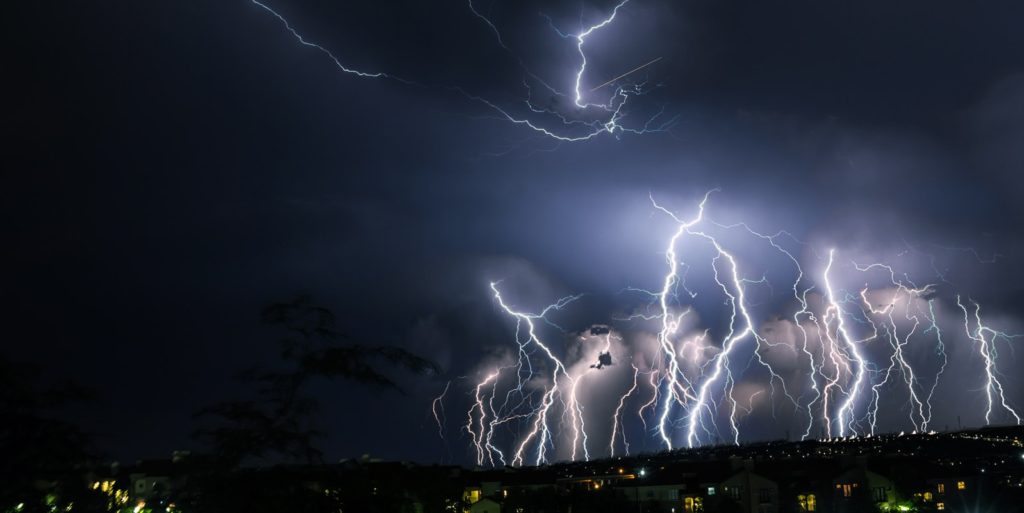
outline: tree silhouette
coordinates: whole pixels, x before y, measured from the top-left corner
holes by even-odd
[[[197,417],[218,417],[222,422],[212,427],[202,427],[197,432],[197,436],[209,442],[222,463],[235,466],[249,459],[277,458],[287,461],[303,461],[309,463],[320,461],[321,454],[313,442],[320,434],[314,427],[313,418],[319,406],[306,392],[305,387],[313,378],[341,379],[402,392],[393,379],[379,369],[381,365],[420,374],[438,373],[438,367],[432,362],[394,345],[367,345],[354,343],[349,336],[337,330],[334,315],[330,310],[313,304],[308,297],[301,296],[289,302],[273,304],[264,309],[261,316],[264,323],[285,329],[286,335],[280,342],[280,355],[285,365],[284,370],[276,371],[249,370],[241,374],[242,379],[256,384],[256,399],[221,402],[199,410]]]
[[[85,474],[94,460],[90,438],[77,426],[59,419],[54,412],[60,408],[88,397],[86,391],[74,385],[42,386],[38,370],[33,366],[12,363],[0,356],[0,436],[0,511],[13,511],[18,504],[22,512],[51,511],[51,505],[46,504],[48,495],[52,503],[67,504],[74,502],[78,511],[102,511],[103,498],[86,487]]]
[[[314,477],[279,466],[273,469],[243,469],[249,463],[292,463],[313,464],[322,462],[322,454],[314,442],[322,434],[314,427],[319,405],[309,394],[308,385],[315,378],[339,379],[403,393],[401,388],[382,368],[424,374],[440,372],[434,363],[396,346],[360,344],[336,329],[334,313],[312,303],[307,296],[289,302],[273,304],[263,310],[261,319],[269,326],[283,328],[286,335],[280,342],[281,370],[247,370],[239,376],[255,386],[255,399],[225,401],[200,409],[195,417],[214,424],[198,428],[196,436],[210,444],[214,463],[209,473],[195,479],[194,498],[199,511],[273,511],[273,507],[295,506],[302,501],[303,511],[338,510],[338,503],[352,502],[344,497],[322,494],[306,497],[310,490],[324,487],[336,480],[329,474]]]

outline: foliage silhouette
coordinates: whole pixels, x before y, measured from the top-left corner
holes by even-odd
[[[310,394],[308,384],[315,379],[343,380],[402,393],[400,386],[382,367],[419,374],[431,374],[440,372],[436,364],[397,346],[359,344],[337,329],[335,316],[330,310],[312,303],[308,297],[299,297],[291,301],[270,305],[262,311],[261,319],[269,326],[282,329],[286,335],[280,341],[280,368],[275,370],[250,369],[240,374],[242,380],[255,386],[255,398],[220,402],[199,410],[194,416],[202,422],[213,422],[197,428],[195,436],[212,446],[212,460],[205,473],[194,476],[189,490],[196,510],[223,513],[235,511],[337,511],[347,504],[344,510],[373,511],[395,511],[405,498],[388,492],[391,488],[379,486],[352,486],[329,466],[314,472],[309,465],[323,462],[323,454],[315,445],[322,433],[315,427],[319,405]],[[254,469],[253,464],[265,465]]]
[[[7,511],[20,504],[23,513],[49,512],[54,504],[64,505],[73,502],[77,511],[105,511],[103,498],[86,487],[85,474],[95,461],[90,437],[77,426],[58,418],[57,411],[61,408],[89,398],[90,394],[80,387],[64,383],[53,386],[43,386],[38,368],[22,364],[17,364],[0,357],[0,436],[0,511]]]

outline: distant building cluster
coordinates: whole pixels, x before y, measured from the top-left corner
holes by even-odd
[[[1016,511],[1024,506],[1024,431],[1016,427],[947,434],[906,434],[824,441],[784,442],[710,448],[646,456],[557,465],[535,469],[482,471],[473,474],[480,482],[467,485],[464,498],[470,513],[521,513],[554,510],[529,509],[527,497],[546,489],[553,496],[584,492],[605,495],[605,501],[617,501],[622,511],[679,513],[720,512],[776,513],[793,512],[832,512],[836,513],[957,511],[970,513]]]
[[[160,513],[220,511],[281,511],[281,507],[254,508],[270,500],[295,501],[293,511],[351,513],[395,512],[400,513],[682,513],[923,512],[1008,513],[1024,509],[1024,428],[1012,427],[957,433],[892,435],[824,441],[774,442],[742,446],[724,446],[524,468],[472,469],[446,465],[419,465],[362,458],[334,464],[250,467],[219,474],[204,457],[178,452],[170,459],[92,470],[87,474],[88,488],[105,499],[101,511],[124,513]],[[84,510],[67,499],[51,512]]]
[[[804,512],[829,512],[858,513],[868,511],[967,511],[960,506],[978,503],[980,491],[986,488],[976,476],[955,475],[940,471],[921,473],[905,482],[875,470],[867,457],[851,459],[839,458],[797,468],[785,468],[779,465],[756,465],[753,460],[736,458],[723,462],[663,464],[651,470],[642,469],[647,477],[640,477],[637,470],[620,467],[611,473],[555,478],[543,480],[538,473],[528,476],[498,472],[487,473],[480,483],[467,486],[464,497],[470,513],[526,512],[517,500],[546,488],[556,494],[576,491],[596,492],[605,491],[617,495],[619,502],[631,511],[686,513],[733,511],[756,513]]]

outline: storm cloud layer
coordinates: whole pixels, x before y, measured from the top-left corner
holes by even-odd
[[[12,86],[3,127],[10,178],[2,193],[8,258],[2,277],[9,352],[96,387],[107,398],[80,416],[116,458],[163,454],[189,444],[190,414],[207,399],[238,393],[226,377],[246,366],[274,361],[273,337],[257,323],[259,307],[304,291],[335,310],[353,337],[397,343],[441,363],[445,374],[410,383],[408,395],[383,396],[355,385],[323,385],[327,455],[471,461],[467,439],[452,431],[447,446],[438,437],[429,406],[447,383],[504,357],[514,333],[487,285],[501,279],[518,304],[535,310],[567,294],[587,294],[559,323],[574,334],[626,312],[620,292],[627,287],[655,288],[664,271],[664,243],[675,225],[652,208],[650,197],[685,213],[710,189],[719,188],[709,213],[720,223],[747,222],[763,233],[784,229],[816,248],[835,247],[864,261],[896,259],[909,249],[937,257],[942,275],[963,295],[978,300],[1005,329],[1019,328],[1024,174],[1024,41],[1016,23],[1024,13],[1016,1],[968,7],[956,2],[670,2],[631,0],[614,23],[587,44],[592,86],[657,56],[663,59],[643,72],[652,90],[635,104],[637,117],[662,109],[678,119],[667,132],[559,144],[494,116],[495,112],[441,86],[455,85],[513,109],[523,99],[523,64],[559,88],[570,86],[576,56],[539,12],[567,31],[605,15],[614,3],[497,3],[485,7],[512,54],[462,2],[344,3],[308,1],[275,5],[298,28],[353,66],[415,79],[430,88],[348,76],[283,30],[279,22],[248,1],[19,5],[3,20]],[[964,371],[953,405],[975,401],[983,383]],[[935,274],[930,257],[909,261],[907,273]],[[467,402],[470,390],[452,385],[448,398]],[[1009,375],[1010,394],[1021,400],[1021,381]],[[365,412],[365,422],[351,422],[351,412]],[[955,424],[953,407],[941,422]],[[782,437],[778,429],[755,437]],[[757,321],[773,322],[767,309]]]

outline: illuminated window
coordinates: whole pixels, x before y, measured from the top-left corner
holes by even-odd
[[[798,505],[800,511],[812,512],[816,511],[816,496],[813,494],[804,495],[800,494],[802,495],[798,495]]]
[[[937,486],[937,491],[939,494],[943,494],[945,492],[945,488],[944,483],[938,483]]]
[[[716,490],[714,486],[710,486],[712,487],[708,487],[707,491],[707,495],[710,496],[714,496],[716,492]]]
[[[854,486],[853,484],[849,484],[845,484],[837,485],[837,488],[841,489],[842,496],[846,498],[852,497],[852,493]]]
[[[936,503],[936,509],[942,511],[940,510],[945,510],[945,506],[943,502],[940,502]]]
[[[466,501],[472,504],[478,502],[481,497],[481,490],[477,489],[470,489],[465,492],[464,497]]]
[[[684,500],[684,513],[701,513],[704,511],[703,504],[703,499],[700,497],[686,497]]]
[[[966,485],[964,481],[957,481],[957,489],[960,490],[964,490],[966,489]]]
[[[933,494],[929,491],[930,492],[925,492],[923,496],[923,500],[926,502],[931,502],[933,499]]]

